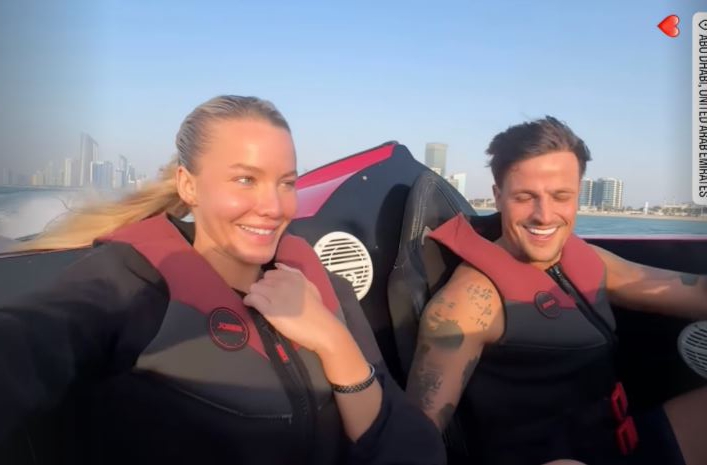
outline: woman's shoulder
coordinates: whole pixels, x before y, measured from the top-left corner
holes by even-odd
[[[162,277],[155,267],[143,256],[129,244],[118,242],[105,242],[97,245],[88,250],[82,257],[67,267],[65,272],[75,277],[96,278],[114,281],[119,284],[123,282],[128,285],[136,281],[166,289],[166,285]]]

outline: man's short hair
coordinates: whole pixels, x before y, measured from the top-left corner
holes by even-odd
[[[513,126],[495,136],[486,151],[491,158],[488,164],[491,168],[496,185],[501,186],[506,174],[513,164],[526,159],[554,152],[565,151],[574,153],[578,159],[580,170],[580,178],[584,175],[587,161],[591,160],[590,152],[583,140],[576,136],[566,124],[551,116],[546,116],[545,118],[532,121]]]

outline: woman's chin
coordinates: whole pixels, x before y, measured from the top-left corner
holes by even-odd
[[[251,253],[241,257],[241,261],[248,264],[255,266],[262,266],[272,261],[275,255],[275,250],[262,253]]]

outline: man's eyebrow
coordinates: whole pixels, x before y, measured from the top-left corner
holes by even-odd
[[[535,195],[536,193],[535,191],[525,188],[521,188],[523,189],[519,189],[511,191],[511,195],[526,194]]]
[[[576,189],[569,187],[562,187],[548,191],[552,194],[565,193],[573,193],[577,191]],[[511,195],[526,194],[532,195],[536,195],[537,191],[527,188],[523,188],[511,191]]]

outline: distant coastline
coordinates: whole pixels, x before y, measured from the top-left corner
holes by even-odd
[[[683,216],[640,214],[633,214],[613,212],[600,212],[578,211],[578,216],[589,216],[598,217],[617,218],[666,220],[690,221],[697,222],[707,222],[707,216]],[[478,208],[474,207],[475,211],[482,212],[489,214],[495,213],[498,210],[491,208]]]
[[[612,217],[621,218],[644,219],[669,220],[694,221],[698,221],[707,222],[707,215],[703,216],[656,215],[636,214],[605,212],[594,212],[578,211],[578,215],[587,216]]]

